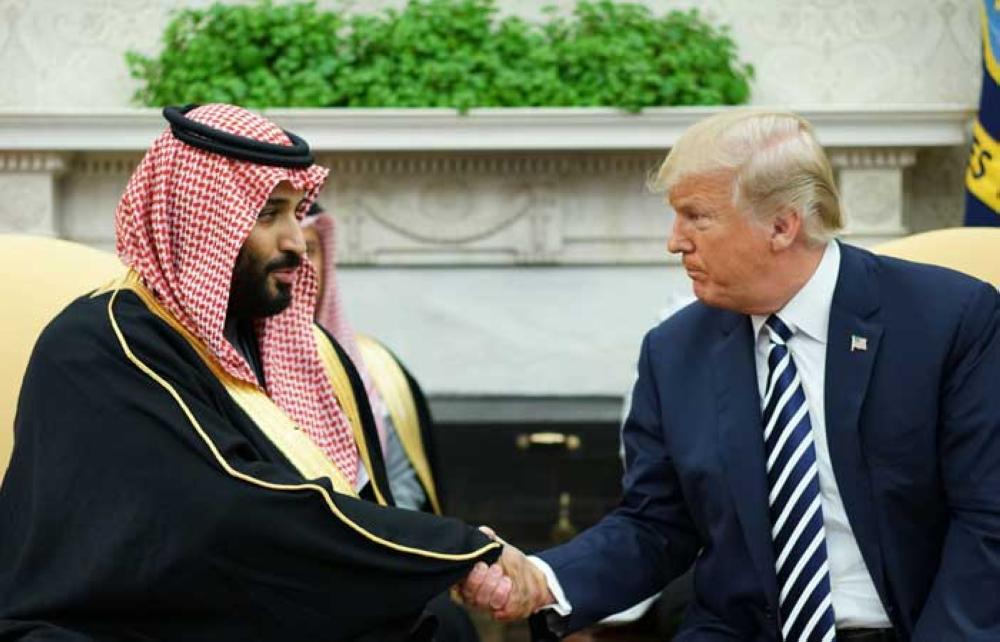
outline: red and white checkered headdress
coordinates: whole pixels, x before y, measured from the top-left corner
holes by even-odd
[[[316,321],[331,333],[348,354],[355,365],[364,384],[371,409],[373,413],[382,451],[386,453],[387,435],[384,419],[385,406],[363,361],[355,334],[345,314],[337,278],[336,253],[336,225],[334,217],[321,209],[316,213],[306,217],[302,223],[303,228],[311,228],[315,230],[320,242],[323,259],[323,291],[319,295],[316,310]]]
[[[298,213],[301,218],[325,182],[329,170],[313,164],[302,169],[274,166],[239,160],[183,143],[168,129],[155,140],[129,181],[116,212],[117,251],[123,263],[134,268],[157,298],[183,326],[204,342],[229,375],[259,385],[252,368],[223,335],[230,287],[237,256],[272,191],[283,180],[306,193]],[[308,434],[353,484],[358,472],[358,454],[349,422],[334,397],[316,347],[311,329],[317,289],[316,275],[309,261],[302,262],[292,289],[292,303],[286,310],[258,324],[258,339],[268,396]],[[198,107],[186,113],[188,119],[231,134],[275,145],[292,146],[290,138],[275,124],[244,109],[230,105],[215,104]]]

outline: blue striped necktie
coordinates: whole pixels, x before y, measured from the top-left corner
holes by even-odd
[[[785,642],[829,642],[835,639],[835,626],[815,447],[804,388],[787,346],[792,331],[775,315],[770,315],[765,324],[771,339],[767,358],[768,374],[763,401],[763,421],[772,537],[776,561],[782,638]]]

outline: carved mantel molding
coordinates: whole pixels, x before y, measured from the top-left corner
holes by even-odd
[[[483,109],[464,115],[445,109],[395,110],[270,110],[269,117],[309,141],[321,162],[333,170],[324,200],[341,215],[340,260],[350,264],[636,264],[663,263],[663,241],[670,224],[660,196],[645,190],[646,178],[684,129],[720,108],[649,109],[636,116],[612,109],[554,109]],[[86,217],[106,214],[141,155],[165,125],[157,109],[122,109],[97,112],[0,112],[0,182],[5,192],[32,201],[29,210],[10,204],[0,211],[0,230],[60,234],[108,245],[110,226],[87,223]],[[974,109],[964,104],[806,107],[796,110],[812,122],[836,169],[848,224],[846,233],[861,243],[906,233],[903,176],[923,149],[963,146]]]
[[[0,150],[0,193],[3,197],[0,201],[0,232],[14,232],[53,236],[57,234],[56,179],[69,169],[66,155],[58,152],[25,150]]]

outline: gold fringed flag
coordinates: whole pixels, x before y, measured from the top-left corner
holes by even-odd
[[[982,22],[983,80],[978,117],[973,127],[973,143],[965,178],[966,192],[965,225],[984,226],[1000,226],[1000,58],[1000,0],[982,0],[983,5]]]

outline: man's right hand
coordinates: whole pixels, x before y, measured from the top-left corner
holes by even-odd
[[[517,548],[499,539],[492,530],[481,526],[482,531],[492,538],[504,544],[500,560],[495,564],[489,567],[479,562],[460,586],[463,601],[469,606],[490,611],[495,620],[510,621],[526,618],[541,608],[554,604],[555,600],[548,587],[544,574]]]

